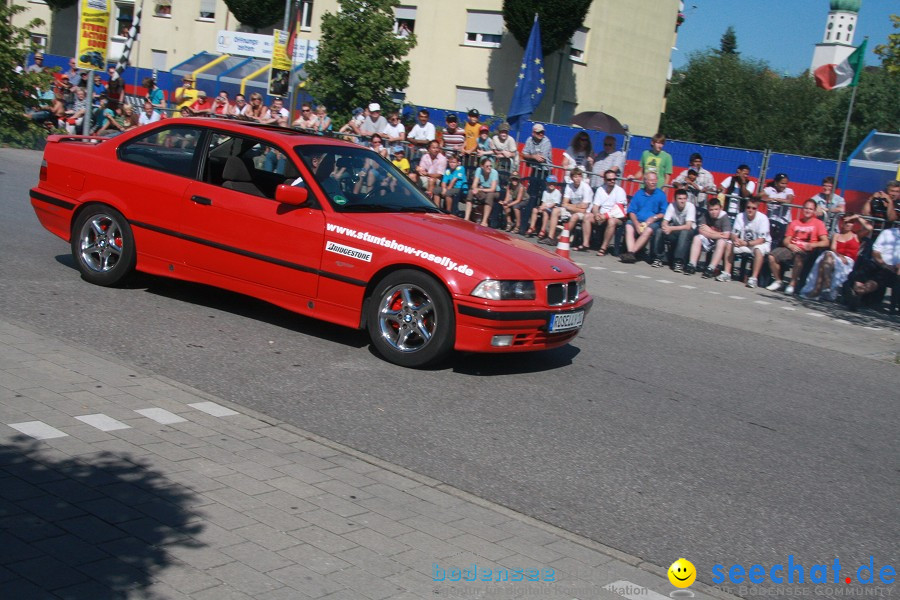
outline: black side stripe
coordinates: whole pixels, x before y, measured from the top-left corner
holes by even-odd
[[[163,234],[224,251],[299,271],[315,274],[327,278],[362,287],[367,285],[366,281],[355,279],[338,274],[320,270],[300,264],[242,249],[167,229],[146,223],[135,221],[130,221],[130,225]]]
[[[69,202],[31,189],[30,194],[31,198],[69,210],[71,210],[75,207],[75,203]]]
[[[460,305],[458,308],[460,314],[471,316],[488,320],[503,321],[534,320],[549,320],[552,315],[557,314],[564,314],[568,312],[576,312],[569,310],[547,310],[527,311],[503,312],[477,308],[464,305]],[[593,300],[592,300],[577,310],[584,310],[586,314],[592,308]]]

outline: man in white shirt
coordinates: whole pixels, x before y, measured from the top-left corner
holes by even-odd
[[[406,132],[405,128],[401,122],[399,113],[393,111],[388,118],[388,123],[382,133],[382,135],[386,140],[387,145],[394,145],[400,142],[404,142],[406,137]]]
[[[698,153],[693,153],[689,158],[690,167],[677,176],[673,181],[673,186],[677,189],[686,188],[689,194],[688,198],[691,203],[702,208],[706,206],[708,194],[717,192],[713,176],[710,172],[702,167],[703,157]]]
[[[570,217],[566,227],[571,234],[578,222],[582,222],[582,244],[574,249],[580,251],[589,251],[593,215],[589,212],[592,206],[594,194],[588,183],[584,181],[584,172],[576,166],[570,173],[572,181],[566,185],[561,210]],[[555,231],[555,227],[551,227],[551,231]]]
[[[898,294],[900,294],[900,229],[894,228],[888,228],[879,233],[872,248],[872,261],[857,260],[856,266],[850,276],[851,283],[847,303],[850,310],[855,311],[864,297],[872,295],[873,299],[880,302],[886,289],[891,289],[891,312],[898,313]]]
[[[263,123],[273,123],[279,126],[286,127],[289,119],[289,112],[283,105],[283,99],[279,98],[275,98],[272,102],[267,114],[261,121]]]
[[[436,133],[435,126],[429,120],[429,112],[425,109],[421,109],[417,115],[417,122],[410,130],[407,134],[406,139],[410,144],[410,148],[412,152],[410,158],[411,167],[410,176],[415,182],[417,175],[416,168],[422,156],[426,152],[431,141],[436,140]]]
[[[674,202],[668,205],[660,229],[655,232],[652,246],[654,257],[652,267],[662,268],[666,242],[670,243],[673,248],[673,271],[681,274],[688,255],[696,223],[696,207],[688,201],[688,192],[682,188],[675,192]]]
[[[625,153],[621,150],[616,150],[616,138],[611,135],[607,135],[604,139],[603,150],[597,154],[588,161],[591,165],[592,170],[591,185],[595,188],[603,187],[605,174],[609,170],[614,170],[617,176],[622,176],[624,171],[626,158]]]
[[[737,216],[733,225],[731,236],[732,244],[732,251],[734,256],[747,255],[753,255],[752,274],[745,285],[749,288],[755,288],[758,284],[758,276],[763,265],[765,256],[770,252],[771,246],[770,224],[767,216],[758,211],[759,202],[755,199],[747,199],[744,211]],[[731,259],[726,252],[726,272],[730,272]]]
[[[616,184],[618,175],[615,168],[606,170],[603,176],[603,185],[597,188],[591,209],[594,223],[602,226],[605,222],[606,226],[601,246],[597,254],[599,256],[605,256],[609,245],[617,228],[623,221],[625,217],[625,208],[627,204],[627,196],[623,188]]]
[[[510,126],[506,121],[499,125],[497,134],[490,140],[490,146],[494,153],[498,158],[498,169],[502,170],[506,170],[512,173],[517,173],[519,161],[518,147],[514,139],[509,136]]]
[[[369,139],[375,133],[382,134],[387,126],[387,120],[381,114],[381,106],[374,102],[369,104],[368,108],[369,114],[360,126],[360,135],[364,138]]]
[[[139,117],[139,125],[144,125],[157,122],[161,118],[159,113],[155,110],[153,105],[147,99],[144,103],[142,112]]]

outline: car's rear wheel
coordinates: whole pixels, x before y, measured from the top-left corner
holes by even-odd
[[[431,276],[415,270],[401,270],[388,275],[376,287],[369,303],[367,326],[373,345],[386,360],[405,367],[422,367],[434,364],[445,358],[452,350],[455,338],[455,317],[450,297],[444,288]]]
[[[133,234],[124,216],[116,210],[107,206],[97,205],[85,209],[79,216],[74,224],[71,245],[73,257],[84,279],[97,285],[110,286],[120,283],[134,272],[136,254]]]

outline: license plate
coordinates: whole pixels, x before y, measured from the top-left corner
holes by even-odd
[[[554,314],[551,318],[549,326],[549,330],[551,333],[569,330],[579,328],[582,326],[584,317],[584,311],[576,311],[578,312]]]

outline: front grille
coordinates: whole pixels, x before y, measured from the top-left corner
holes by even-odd
[[[568,283],[556,283],[547,285],[547,292],[548,304],[551,306],[558,306],[566,304],[571,304],[577,301],[577,282],[570,282]]]

